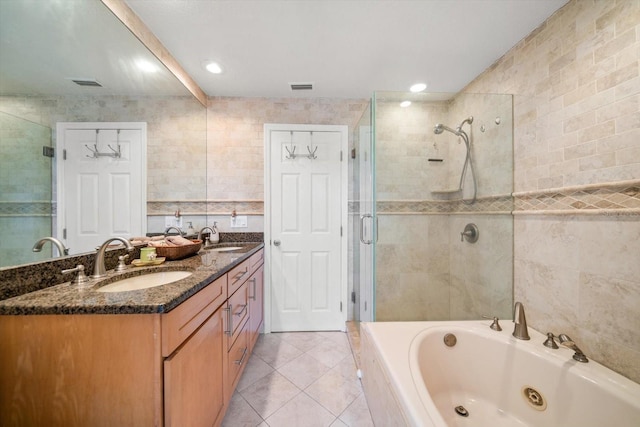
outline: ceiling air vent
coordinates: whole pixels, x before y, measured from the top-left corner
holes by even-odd
[[[96,80],[94,79],[71,79],[72,81],[78,85],[82,86],[101,87],[103,86]]]
[[[313,84],[311,83],[290,83],[290,86],[292,91],[309,90],[313,90]]]

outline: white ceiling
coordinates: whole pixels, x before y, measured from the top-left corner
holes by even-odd
[[[147,95],[152,96],[187,95],[188,91],[111,12],[98,0],[65,0],[61,1],[25,0],[0,0],[0,95]],[[96,79],[103,87],[78,87],[71,79]],[[143,60],[158,67],[155,73],[142,72],[136,65]]]
[[[456,92],[460,90],[567,2],[566,0],[235,0],[125,0],[209,96],[368,98],[374,90],[405,91],[414,82],[426,82],[430,92]],[[201,63],[213,59],[224,67],[224,74],[214,75],[207,72]],[[313,91],[292,92],[288,85],[292,83],[313,82]]]

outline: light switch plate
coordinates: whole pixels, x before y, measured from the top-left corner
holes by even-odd
[[[230,224],[231,228],[247,228],[248,226],[248,220],[247,216],[234,216],[236,217],[231,217],[231,221]]]
[[[180,227],[180,229],[183,225],[183,216],[177,217],[173,216],[165,216],[165,228],[173,226],[176,227]]]

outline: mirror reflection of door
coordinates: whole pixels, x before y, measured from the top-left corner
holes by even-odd
[[[71,254],[92,251],[110,237],[118,236],[127,238],[146,234],[146,123],[85,123],[57,123],[57,162],[58,238],[63,241]]]

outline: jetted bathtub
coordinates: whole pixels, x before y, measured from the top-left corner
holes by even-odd
[[[569,426],[592,427],[640,427],[640,385],[591,360],[587,363],[576,362],[572,357],[575,352],[564,347],[554,350],[543,346],[546,336],[529,328],[530,341],[517,340],[512,336],[513,322],[503,321],[503,331],[498,332],[489,328],[491,321],[446,322],[382,322],[361,324],[361,365],[363,385],[375,425],[384,426],[481,426],[502,427],[525,426],[556,427]],[[449,344],[455,341],[453,346],[445,345],[445,335]]]

